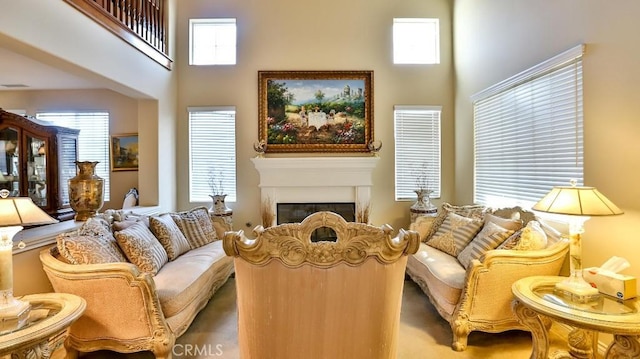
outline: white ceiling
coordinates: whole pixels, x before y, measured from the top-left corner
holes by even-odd
[[[35,59],[30,58],[0,47],[0,91],[15,90],[47,90],[100,88],[100,86],[90,81],[55,68],[40,62]],[[28,87],[8,87],[4,85],[25,85]]]

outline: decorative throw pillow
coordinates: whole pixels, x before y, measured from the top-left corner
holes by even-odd
[[[482,229],[465,248],[461,251],[457,257],[461,264],[466,268],[469,266],[472,260],[480,258],[484,253],[497,247],[516,231],[504,228],[490,221],[486,221]]]
[[[539,222],[535,221],[530,221],[524,228],[516,232],[502,243],[497,249],[518,250],[537,250],[545,248],[547,244],[547,235],[541,227]]]
[[[197,207],[188,211],[175,213],[170,214],[172,218],[188,241],[192,249],[199,247],[217,240],[217,236],[214,228],[207,207]]]
[[[447,215],[447,217],[439,227],[437,231],[426,244],[449,254],[456,257],[460,252],[475,236],[478,231],[483,226],[483,219],[468,218],[452,212]]]
[[[75,264],[97,264],[119,262],[125,262],[128,261],[121,251],[113,236],[98,236],[80,235],[78,230],[73,232],[63,233],[57,236],[56,240],[59,253],[68,263]]]
[[[190,245],[189,243],[172,218],[170,214],[163,214],[159,216],[154,216],[149,218],[150,228],[152,232],[167,252],[169,261],[173,260],[190,249]]]
[[[113,237],[109,222],[101,217],[91,217],[84,222],[78,230],[78,234],[82,236],[102,236]]]
[[[115,232],[115,236],[118,244],[125,254],[129,261],[139,267],[140,270],[155,275],[162,266],[168,262],[168,257],[166,252],[160,243],[146,225],[142,222],[138,222],[121,231]]]
[[[487,222],[491,222],[505,229],[510,229],[508,230],[516,231],[522,228],[524,223],[519,219],[511,219],[503,218],[486,212],[484,219],[485,219],[485,226]]]
[[[129,217],[126,219],[115,221],[111,224],[112,231],[114,231],[114,232],[123,230],[134,224],[138,222],[142,222],[143,223],[148,227],[150,227],[149,218],[150,217],[145,215],[143,216],[133,216]]]
[[[433,222],[430,229],[424,238],[423,242],[428,242],[435,234],[438,230],[447,217],[449,213],[455,213],[461,216],[469,218],[482,219],[487,209],[485,206],[479,205],[468,205],[458,206],[452,205],[448,203],[443,203],[440,208],[437,216]]]

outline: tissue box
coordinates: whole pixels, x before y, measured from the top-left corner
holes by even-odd
[[[608,272],[599,272],[599,267],[591,267],[583,270],[583,277],[588,282],[601,293],[621,299],[629,299],[637,296],[637,287],[636,278],[631,276]]]

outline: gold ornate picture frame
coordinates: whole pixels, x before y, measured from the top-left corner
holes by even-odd
[[[288,152],[369,152],[368,144],[373,138],[373,71],[258,71],[259,87],[259,140],[264,141],[267,153]]]
[[[133,134],[112,135],[110,143],[110,153],[111,171],[138,171],[138,133],[131,133]]]

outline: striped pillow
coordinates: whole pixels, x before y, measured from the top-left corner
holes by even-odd
[[[166,252],[160,243],[147,226],[142,222],[138,222],[121,231],[115,232],[116,239],[120,247],[130,262],[138,266],[141,271],[155,275],[164,264],[168,262],[168,257]]]
[[[205,207],[197,207],[188,211],[175,213],[172,213],[171,216],[189,243],[192,249],[199,247],[217,240],[217,236],[207,208]]]
[[[426,234],[423,240],[426,243],[435,235],[440,227],[447,217],[449,213],[454,213],[468,218],[481,219],[484,217],[487,207],[480,205],[466,205],[458,206],[447,203],[443,203],[440,208],[437,216],[433,222],[430,229]]]
[[[166,251],[170,262],[190,249],[190,245],[185,237],[169,214],[162,214],[162,215],[149,218],[150,228],[153,233]]]
[[[480,258],[484,253],[497,247],[516,231],[504,228],[490,221],[486,221],[482,229],[465,248],[461,251],[457,257],[461,264],[466,268],[469,266],[472,260]]]
[[[467,245],[472,240],[483,225],[483,219],[469,218],[450,212],[440,226],[435,234],[430,238],[426,244],[440,250],[453,256],[457,256]]]

